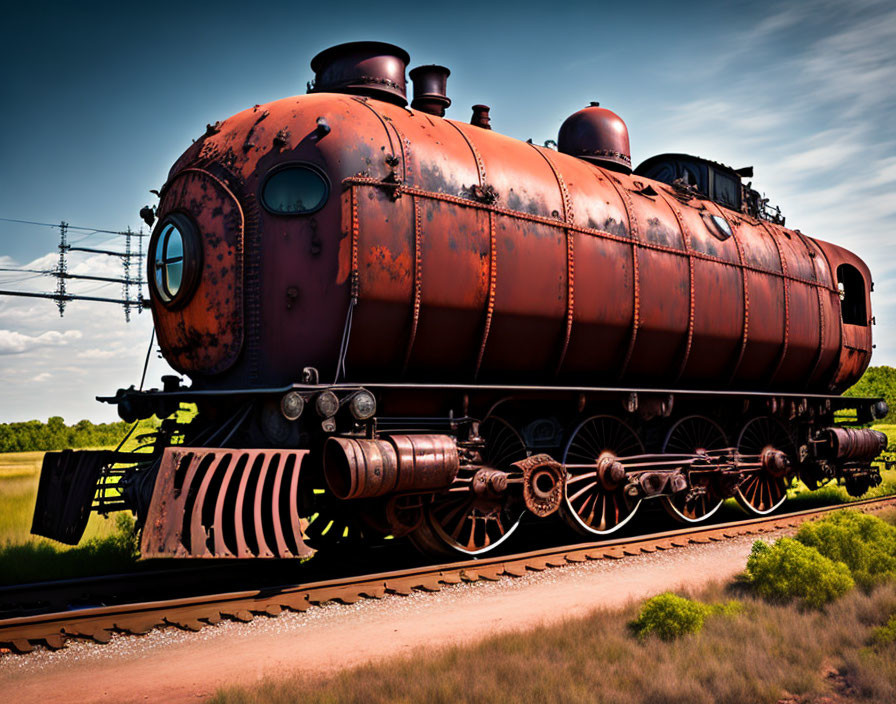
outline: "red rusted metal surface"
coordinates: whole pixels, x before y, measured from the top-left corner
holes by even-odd
[[[523,496],[527,509],[536,516],[542,518],[550,515],[559,510],[564,496],[564,484],[567,474],[567,470],[547,454],[540,454],[529,457],[513,464],[523,472]]]
[[[299,476],[302,462],[309,450],[248,450],[170,447],[163,452],[141,540],[142,558],[163,557],[226,558],[277,557],[309,557],[314,551],[304,543],[299,492]]]
[[[562,153],[588,160],[598,165],[627,174],[632,170],[630,146],[627,127],[621,118],[610,110],[599,107],[599,103],[592,102],[590,106],[578,111],[566,119],[560,128],[558,138],[558,149]]]
[[[339,499],[373,498],[398,492],[439,490],[448,487],[458,473],[459,461],[456,440],[446,435],[387,435],[380,439],[332,437],[327,441],[324,458],[324,465],[327,484]]]
[[[827,439],[835,458],[840,459],[863,461],[869,461],[874,459],[885,450],[888,442],[887,437],[883,432],[869,429],[837,428],[826,429]]]
[[[351,299],[355,298],[346,362],[348,380],[613,385],[838,392],[856,380],[870,360],[870,326],[842,323],[835,271],[844,262],[856,267],[864,278],[867,318],[870,323],[870,276],[864,264],[849,252],[771,223],[725,209],[700,196],[472,126],[363,96],[319,92],[251,108],[216,125],[178,161],[164,190],[159,215],[205,201],[195,216],[211,219],[205,259],[213,263],[222,251],[233,264],[204,272],[206,286],[183,311],[169,312],[153,301],[163,351],[179,370],[207,376],[203,384],[283,384],[299,380],[304,366],[317,366],[325,378],[335,374]],[[312,163],[328,175],[331,190],[325,207],[310,216],[274,215],[253,205],[267,173],[284,162]],[[245,245],[241,255],[239,227],[214,218],[215,206],[238,207],[218,182],[187,168],[215,173],[245,211]],[[711,216],[725,217],[733,235],[721,236]]]
[[[244,262],[243,237],[245,218],[242,205],[225,182],[208,171],[193,166],[180,170],[169,182],[161,200],[160,212],[188,212],[199,226],[203,247],[202,264],[195,293],[185,305],[172,310],[157,301],[153,307],[154,320],[160,346],[165,352],[167,361],[180,372],[212,374],[224,371],[232,365],[241,351],[243,340],[243,270]],[[151,253],[161,232],[158,226],[148,246]],[[151,281],[154,272],[148,272]]]

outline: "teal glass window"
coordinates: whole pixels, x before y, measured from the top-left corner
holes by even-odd
[[[156,242],[153,260],[154,264],[154,279],[156,291],[164,302],[169,302],[175,298],[181,289],[183,281],[184,265],[184,244],[183,235],[176,225],[168,222],[163,228]]]
[[[266,209],[273,213],[284,214],[308,214],[319,210],[325,203],[328,196],[329,186],[323,174],[314,167],[303,165],[291,165],[276,170],[267,178],[262,191],[262,201]]]

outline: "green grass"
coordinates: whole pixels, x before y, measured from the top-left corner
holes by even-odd
[[[874,429],[885,433],[888,438],[888,443],[887,450],[891,452],[896,451],[896,424],[876,424],[871,426]]]
[[[133,550],[127,547],[128,531],[117,522],[115,515],[104,517],[97,514],[91,515],[84,535],[78,546],[72,547],[30,534],[30,528],[37,490],[40,469],[44,452],[0,453],[0,584],[11,584],[48,579],[89,575],[126,569],[136,561]]]
[[[69,546],[30,534],[30,529],[44,452],[24,452],[19,453],[0,453],[0,585],[115,572],[132,568],[136,560],[134,545],[133,520],[128,523],[120,522],[118,513],[107,517],[91,513],[83,538],[77,546]],[[156,423],[151,419],[140,424],[122,449],[127,452],[137,446],[136,436],[149,430]],[[131,514],[120,514],[129,518]]]
[[[23,452],[19,453],[0,453],[0,585],[126,571],[133,568],[138,557],[133,519],[129,513],[114,514],[106,517],[93,513],[90,517],[83,537],[77,546],[69,546],[30,534],[30,529],[44,452]],[[133,451],[139,444],[138,436],[156,429],[160,421],[154,417],[141,422],[122,447],[122,451]],[[195,404],[184,404],[177,414],[178,423],[188,423],[196,414]]]
[[[793,510],[804,509],[830,504],[844,504],[856,501],[874,498],[896,494],[896,469],[890,470],[881,469],[882,484],[871,489],[860,497],[854,497],[849,495],[844,486],[832,482],[813,491],[797,479],[788,490],[788,500],[784,506],[784,511],[789,503]]]
[[[44,453],[40,452],[27,453],[0,453],[0,540],[4,544],[19,544],[43,539],[36,538],[29,533],[36,496],[40,469]],[[107,537],[115,532],[114,521],[93,513],[89,520],[84,539]]]

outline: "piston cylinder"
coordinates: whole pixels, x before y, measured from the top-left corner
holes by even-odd
[[[879,431],[868,429],[857,429],[836,427],[827,429],[825,433],[829,448],[834,458],[841,460],[868,461],[875,459],[887,446],[887,436]]]
[[[439,490],[449,486],[456,476],[459,468],[459,461],[456,443],[450,436],[422,434],[418,435],[393,435],[375,439],[331,437],[324,447],[324,475],[330,490],[340,499],[375,498],[398,492]]]

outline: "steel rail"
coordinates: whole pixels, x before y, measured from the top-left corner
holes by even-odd
[[[350,604],[365,598],[382,598],[388,594],[408,595],[416,591],[434,592],[451,585],[481,580],[496,581],[505,577],[518,577],[550,568],[604,559],[615,559],[787,529],[838,510],[848,509],[872,512],[896,506],[896,496],[885,497],[705,526],[689,526],[659,533],[545,548],[529,552],[402,569],[388,572],[173,599],[62,611],[0,620],[0,645],[19,653],[30,652],[37,644],[60,649],[69,638],[91,639],[100,643],[108,642],[115,632],[143,634],[157,627],[175,627],[195,631],[223,620],[249,621],[257,615],[275,616],[284,611],[304,612],[312,606],[335,602]]]

